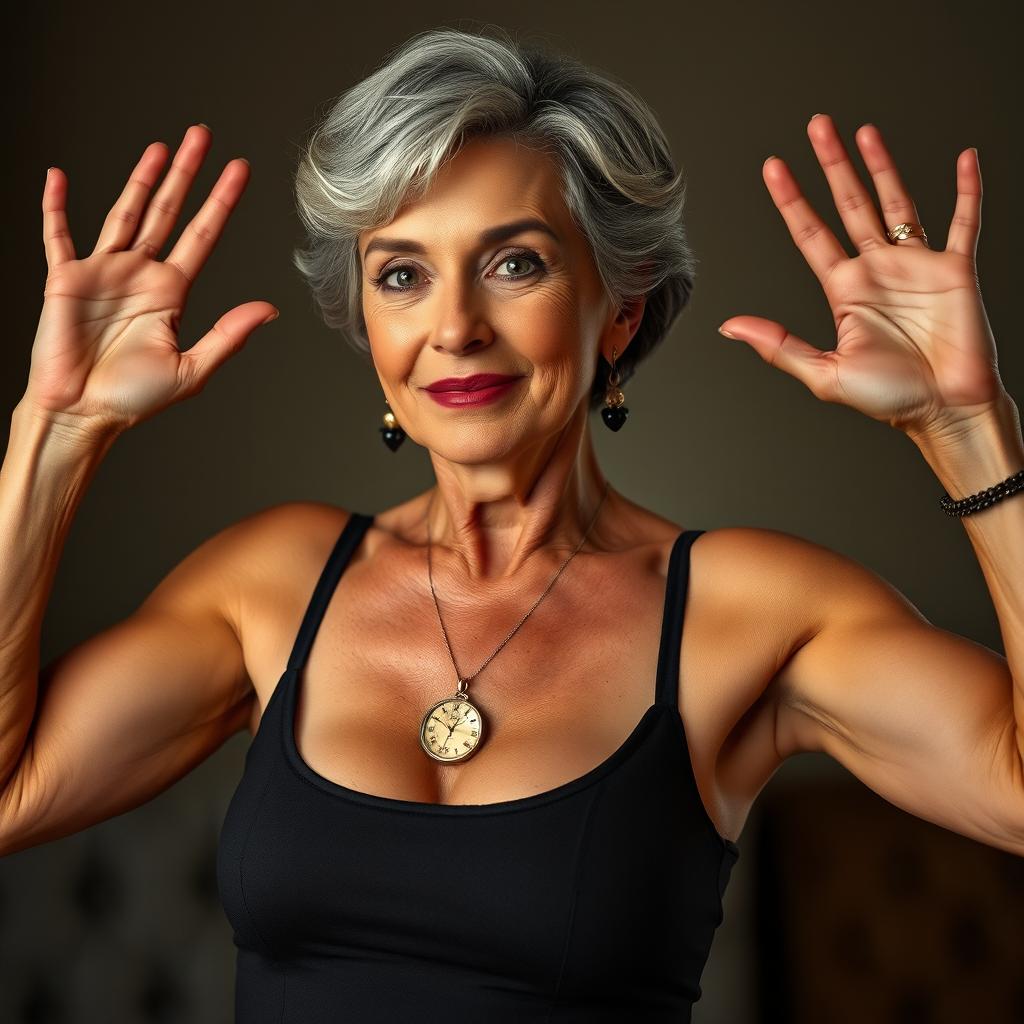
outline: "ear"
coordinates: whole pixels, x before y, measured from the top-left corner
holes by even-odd
[[[601,344],[601,354],[608,363],[612,363],[612,348],[614,347],[616,360],[620,358],[632,340],[641,322],[646,304],[646,296],[639,296],[625,300],[610,323]]]

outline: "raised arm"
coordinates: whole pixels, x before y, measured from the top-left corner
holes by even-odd
[[[188,293],[219,237],[249,178],[247,161],[231,160],[165,260],[157,260],[211,142],[208,128],[190,127],[161,185],[150,197],[168,154],[162,142],[147,147],[106,218],[91,254],[77,258],[66,215],[68,179],[58,167],[49,169],[42,197],[43,240],[48,270],[25,394],[13,413],[7,453],[0,474],[0,850],[10,850],[78,828],[153,794],[220,742],[236,723],[245,690],[239,647],[230,622],[222,555],[231,543],[219,540],[187,561],[131,619],[64,656],[39,675],[39,640],[42,620],[65,538],[95,468],[119,434],[172,404],[200,393],[213,372],[244,345],[250,333],[277,312],[268,302],[249,302],[231,309],[187,352],[180,351],[177,334]]]
[[[781,582],[766,590],[800,626],[793,634],[808,638],[792,652],[774,679],[777,753],[780,760],[808,750],[827,753],[883,798],[905,811],[986,844],[1024,856],[1024,766],[1018,746],[1013,701],[1014,682],[1005,658],[983,645],[929,622],[898,589],[853,559],[825,547],[777,530],[734,530],[737,570]]]
[[[130,616],[60,655],[38,673],[38,611],[19,635],[21,658],[7,647],[4,660],[8,685],[0,708],[4,716],[3,740],[7,769],[0,795],[0,856],[68,835],[142,804],[164,791],[246,726],[253,699],[237,630],[236,596],[246,545],[254,538],[254,518],[223,530],[203,543],[176,566]],[[38,475],[48,481],[48,500],[31,518],[35,546],[22,533],[18,547],[28,607],[41,608],[57,563],[56,548],[44,540],[63,532],[59,521],[74,501],[52,476]],[[19,446],[35,429],[16,415],[11,443]],[[3,487],[14,480],[13,468],[5,463]],[[48,450],[45,438],[35,447]]]
[[[820,350],[788,331],[781,323],[743,314],[725,321],[722,332],[747,342],[767,363],[797,378],[820,400],[849,406],[904,433],[916,444],[953,500],[1002,487],[996,504],[980,506],[961,520],[977,554],[998,616],[1007,656],[931,624],[893,586],[844,556],[775,532],[770,542],[802,568],[800,587],[786,595],[808,636],[777,676],[777,744],[782,757],[803,749],[826,750],[890,802],[921,817],[994,846],[1024,855],[1024,493],[1013,489],[1024,460],[1019,411],[1000,379],[996,350],[977,279],[976,251],[981,221],[982,185],[977,151],[964,149],[956,159],[956,203],[944,249],[930,247],[913,202],[875,125],[862,125],[855,137],[878,194],[883,221],[853,165],[830,117],[814,116],[806,128],[857,256],[848,257],[839,241],[808,203],[783,159],[767,159],[761,173],[787,227],[829,299],[837,331],[836,348]],[[751,541],[751,558],[763,541]]]

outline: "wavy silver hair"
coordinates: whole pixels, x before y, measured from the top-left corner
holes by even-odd
[[[362,305],[362,272],[357,243],[359,232],[391,222],[402,205],[424,194],[444,163],[470,138],[487,135],[507,136],[551,154],[559,166],[565,205],[590,245],[603,287],[617,308],[630,296],[647,296],[642,322],[627,349],[615,362],[623,383],[631,377],[638,363],[662,340],[691,295],[696,263],[682,219],[686,187],[683,174],[676,171],[665,135],[648,105],[628,86],[569,57],[523,41],[504,28],[488,24],[486,33],[439,28],[418,33],[387,55],[380,67],[335,100],[304,143],[294,179],[297,210],[306,230],[308,245],[293,252],[293,262],[309,285],[327,327],[340,329],[360,353],[370,353]],[[600,354],[588,408],[601,404],[610,366]]]

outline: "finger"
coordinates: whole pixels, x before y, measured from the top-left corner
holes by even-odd
[[[61,264],[76,258],[75,251],[69,228],[66,212],[66,202],[68,181],[66,176],[58,167],[50,167],[45,180],[41,206],[42,210],[44,251],[50,272]]]
[[[248,162],[244,157],[228,162],[206,200],[186,227],[175,245],[167,256],[165,262],[175,265],[190,283],[195,279],[221,235],[225,224],[248,182],[250,171]]]
[[[872,124],[864,124],[855,135],[859,150],[874,183],[883,217],[883,232],[903,223],[919,224],[920,220],[916,207],[907,190],[877,127]],[[914,245],[918,247],[928,248],[926,240],[917,235],[897,241],[899,246]]]
[[[979,161],[977,151],[973,148],[960,153],[956,166],[957,199],[947,238],[946,251],[954,251],[975,261],[981,222],[981,207],[983,191]]]
[[[847,254],[829,227],[821,219],[803,195],[795,179],[784,161],[777,157],[769,157],[762,168],[763,178],[776,205],[785,222],[794,241],[818,279],[824,284],[835,265],[848,259]]]
[[[256,301],[237,306],[225,313],[201,339],[187,351],[182,353],[179,365],[179,385],[183,394],[192,395],[202,390],[206,382],[220,366],[243,347],[251,333],[259,326],[277,317],[279,311],[268,302]]]
[[[728,319],[719,327],[719,331],[729,337],[746,342],[767,363],[791,375],[802,383],[817,397],[825,401],[834,401],[836,392],[835,350],[823,351],[790,332],[779,322],[747,315]]]
[[[155,142],[148,146],[133,170],[120,196],[107,214],[92,253],[122,250],[128,247],[137,230],[149,195],[165,163],[169,149],[163,142]]]
[[[145,249],[154,259],[171,233],[190,187],[212,141],[210,130],[205,125],[192,125],[186,132],[164,180],[149,203],[132,249]]]
[[[872,198],[853,165],[831,117],[826,114],[816,114],[806,128],[813,148],[826,177],[839,214],[850,239],[860,253],[889,243]]]

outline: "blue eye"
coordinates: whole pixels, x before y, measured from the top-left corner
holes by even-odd
[[[499,267],[508,263],[525,261],[534,266],[528,273],[497,274],[496,277],[508,280],[516,280],[529,278],[545,269],[545,264],[539,255],[529,250],[517,250],[505,254],[499,262]],[[379,275],[370,279],[372,285],[379,290],[394,293],[415,291],[420,285],[395,285],[386,283],[387,279],[396,274],[407,273],[418,274],[419,270],[414,264],[403,264],[388,265]]]

